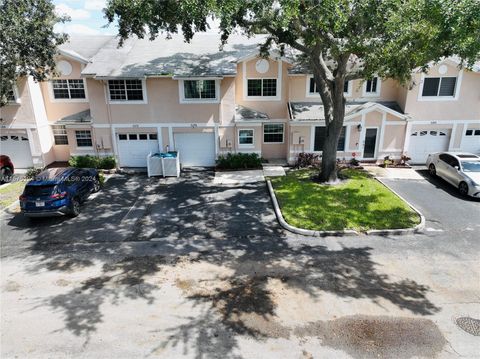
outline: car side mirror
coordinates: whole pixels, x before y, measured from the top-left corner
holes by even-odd
[[[460,170],[459,166],[454,166],[454,167],[458,172]]]

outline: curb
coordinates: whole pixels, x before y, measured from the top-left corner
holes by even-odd
[[[414,227],[407,228],[403,229],[390,229],[374,230],[370,230],[366,231],[366,235],[394,235],[411,234],[421,232],[425,227],[425,223],[426,221],[424,215],[415,207],[412,204],[390,187],[378,177],[374,177],[375,179],[392,192],[403,201],[415,212],[419,215],[420,219],[420,223]]]
[[[307,236],[321,237],[330,236],[356,236],[360,234],[360,233],[354,230],[332,231],[317,231],[304,229],[292,226],[286,222],[281,211],[275,194],[270,180],[267,178],[267,184],[269,192],[273,205],[276,216],[279,223],[283,228],[291,232],[302,235]]]

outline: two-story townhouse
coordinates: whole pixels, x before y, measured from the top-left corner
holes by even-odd
[[[89,119],[89,99],[85,79],[81,77],[81,72],[90,59],[113,36],[73,36],[68,43],[60,48],[56,59],[57,67],[56,76],[49,81],[39,83],[28,77],[19,79],[10,96],[11,100],[8,104],[0,109],[0,152],[10,157],[17,168],[42,167],[56,161],[67,161],[70,155],[83,152],[76,150],[78,145],[75,130],[84,127],[90,127]],[[77,126],[78,118],[87,123]]]
[[[49,156],[50,160],[65,160],[72,154],[115,154],[121,167],[145,167],[147,153],[166,149],[178,150],[183,166],[212,166],[219,154],[229,152],[254,152],[269,160],[280,158],[292,163],[299,152],[312,152],[321,154],[324,130],[323,109],[312,75],[294,62],[292,57],[283,57],[273,50],[268,58],[259,57],[259,46],[264,36],[249,38],[233,35],[225,47],[219,51],[219,37],[215,33],[196,34],[191,43],[185,43],[181,35],[168,39],[128,39],[122,47],[118,47],[118,40],[112,37],[92,40],[89,47],[82,38],[73,37],[69,43],[61,47],[58,66],[62,76],[40,86],[43,98],[46,121],[51,127]],[[338,157],[377,161],[388,155],[398,158],[402,154],[408,154],[416,162],[423,163],[428,153],[443,150],[460,150],[480,152],[480,65],[471,71],[459,69],[455,59],[448,59],[430,68],[428,74],[414,73],[411,86],[402,86],[390,79],[373,78],[366,81],[348,81],[344,89],[347,102],[345,124],[338,147]],[[76,98],[83,85],[84,97]]]

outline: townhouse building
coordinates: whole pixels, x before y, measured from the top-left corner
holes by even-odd
[[[1,152],[10,156],[18,167],[44,166],[55,161],[67,161],[70,156],[80,154],[115,155],[121,167],[145,167],[147,153],[168,150],[178,150],[182,166],[214,166],[217,155],[229,152],[256,153],[268,160],[281,159],[292,163],[300,152],[322,153],[325,125],[322,104],[312,76],[290,56],[273,51],[267,59],[259,56],[259,44],[264,38],[260,36],[250,38],[234,35],[220,51],[218,34],[196,34],[191,43],[185,43],[181,35],[174,35],[172,39],[128,39],[122,47],[118,47],[118,40],[111,36],[72,36],[68,43],[60,47],[57,60],[58,77],[42,83],[36,83],[30,79],[20,79],[11,96],[11,103],[0,109]],[[372,78],[366,81],[350,81],[345,83],[344,91],[347,102],[345,123],[338,146],[338,158],[380,161],[387,155],[398,159],[403,153],[411,157],[413,163],[423,163],[430,152],[447,150],[480,153],[480,63],[471,70],[458,68],[459,62],[453,57],[430,67],[428,73],[414,72],[411,86],[403,86],[391,79]]]

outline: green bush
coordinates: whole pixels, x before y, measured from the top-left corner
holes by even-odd
[[[102,169],[114,169],[116,166],[116,161],[114,157],[112,156],[105,156],[107,157],[102,157],[99,159],[99,163],[97,168]]]
[[[229,152],[228,154],[219,156],[216,162],[217,164],[217,168],[222,169],[244,169],[257,168],[261,167],[261,158],[255,153],[238,153],[234,154]]]
[[[25,175],[26,178],[28,179],[32,179],[36,177],[42,170],[41,168],[34,168],[32,167],[28,169]]]
[[[82,156],[72,156],[69,160],[69,165],[73,167],[82,168],[110,169],[116,168],[116,162],[114,157],[110,156],[100,157],[88,155]]]

